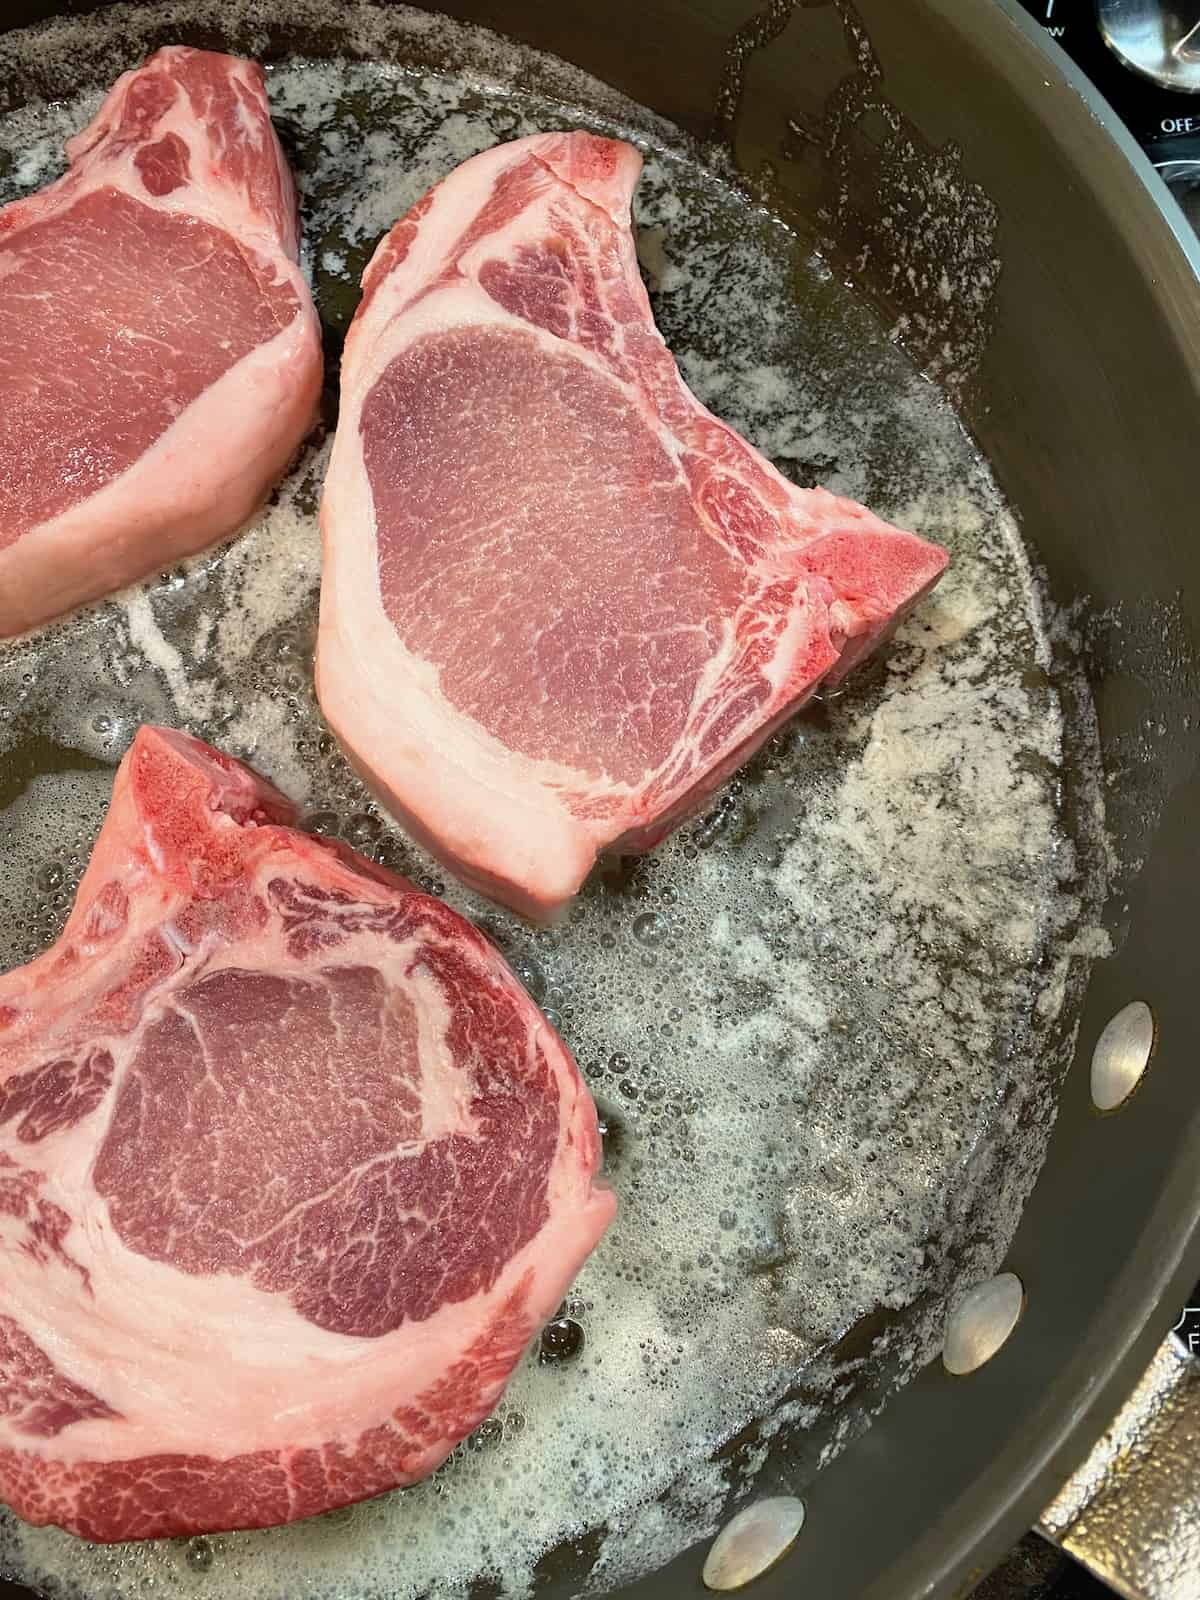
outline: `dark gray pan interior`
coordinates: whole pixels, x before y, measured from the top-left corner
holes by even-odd
[[[841,331],[815,358],[835,401],[891,329],[977,440],[1039,566],[1055,624],[1045,683],[1066,711],[1067,757],[1053,779],[1062,834],[1081,853],[1077,887],[1089,917],[1103,853],[1091,813],[1099,758],[1115,863],[1103,920],[1114,949],[1055,1027],[1010,1027],[996,1113],[977,1137],[971,1207],[930,1240],[925,1283],[902,1308],[868,1307],[770,1407],[791,1404],[804,1426],[748,1427],[724,1451],[731,1485],[770,1434],[758,1488],[802,1492],[810,1514],[801,1541],[755,1593],[809,1592],[874,1600],[958,1592],[1025,1525],[1081,1454],[1170,1323],[1174,1299],[1194,1281],[1200,1112],[1192,1071],[1190,909],[1200,888],[1196,848],[1196,459],[1200,389],[1200,308],[1194,251],[1175,232],[1143,161],[1016,13],[982,0],[885,0],[787,5],[644,3],[585,9],[500,1],[444,9],[573,64],[683,131],[690,174],[732,156],[743,198],[709,209],[694,245],[728,250],[732,269],[775,259],[805,338],[830,321]],[[954,1287],[1002,1262],[1022,1276],[1029,1303],[1016,1337],[992,1364],[966,1381],[929,1366],[819,1475],[815,1460],[839,1427],[851,1430],[924,1352]],[[797,808],[829,734],[880,694],[878,673],[841,705],[817,708],[752,771],[730,816],[712,823],[717,850],[762,852],[794,842]],[[354,56],[364,34],[312,7],[194,15],[130,21],[128,66],[154,41],[253,50],[264,59]],[[1098,1118],[1088,1100],[1086,1059],[1108,1016],[1133,997],[1150,1002],[1159,1026],[1155,1062],[1141,1091],[1117,1116]],[[0,76],[0,111],[104,81],[107,65],[82,53],[69,83],[51,39],[21,44]],[[102,770],[118,753],[68,749],[34,719],[0,759],[0,799],[36,775]],[[861,491],[875,498],[928,482],[893,408],[874,439]],[[639,1125],[615,1069],[583,1023],[575,1039],[611,1118],[613,1163],[630,1160]],[[718,409],[744,407],[748,432],[772,419],[711,374],[724,352],[663,293],[658,310],[673,344],[694,347]],[[546,1592],[575,1593],[604,1547],[601,1528],[551,1550],[536,1574]],[[593,890],[588,915],[611,903],[627,920],[654,906],[654,875],[614,866]],[[444,35],[416,36],[381,7],[369,32],[413,68],[446,68]],[[794,254],[739,255],[738,228],[754,231],[754,197],[798,229]],[[317,281],[333,370],[353,295],[319,260]],[[554,983],[558,959],[497,918],[494,930],[533,984]],[[627,1589],[644,1595],[699,1592],[699,1559],[692,1552]],[[674,241],[653,210],[664,203],[651,164],[644,219],[651,282]],[[548,98],[579,101],[584,117],[621,122],[621,106],[560,82]],[[781,453],[780,465],[802,482],[842,470],[839,462]],[[284,638],[286,671],[302,656],[313,616],[306,600]],[[49,933],[59,907],[37,925],[5,933],[11,960]],[[1044,1149],[1053,1097],[1059,1110],[1045,1167],[1017,1225],[1017,1209]],[[342,825],[361,800],[331,784],[327,808]],[[803,265],[814,243],[833,273],[829,289]],[[148,688],[139,714],[172,714],[161,688]],[[16,5],[7,26],[35,22],[53,8]],[[681,850],[665,871],[672,886],[696,859]],[[181,1592],[204,1592],[204,1578],[181,1565]],[[47,647],[65,654],[80,636],[67,629]],[[303,165],[303,130],[282,130]],[[533,104],[546,82],[520,81]],[[1076,1021],[1078,1067],[1066,1073]]]

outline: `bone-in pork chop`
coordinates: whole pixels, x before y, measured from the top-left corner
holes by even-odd
[[[53,1522],[93,1540],[119,1540],[282,1523],[423,1478],[493,1409],[525,1344],[552,1312],[614,1213],[613,1193],[595,1181],[601,1151],[594,1107],[568,1052],[487,941],[450,908],[342,847],[293,830],[289,802],[245,768],[185,734],[143,727],[117,774],[111,807],[63,935],[46,955],[0,979],[0,1497],[30,1522]]]
[[[49,188],[0,210],[0,636],[15,634],[168,565],[236,530],[264,498],[313,421],[323,370],[319,324],[299,268],[296,202],[292,179],[270,121],[261,68],[250,61],[191,49],[167,47],[115,83],[91,125],[68,143],[69,171]]]
[[[407,827],[466,881],[536,918],[550,915],[576,891],[600,849],[646,850],[691,812],[824,682],[834,682],[877,643],[942,574],[946,552],[825,491],[797,489],[690,394],[654,324],[637,265],[628,204],[642,164],[631,146],[583,133],[541,135],[497,147],[461,165],[397,224],[370,262],[342,368],[342,410],[321,511],[325,549],[317,685],[324,711],[363,776]]]

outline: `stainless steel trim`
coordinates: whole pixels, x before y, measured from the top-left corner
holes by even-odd
[[[1127,1600],[1200,1600],[1200,1364],[1170,1335],[1110,1428],[1039,1519],[1038,1530]]]

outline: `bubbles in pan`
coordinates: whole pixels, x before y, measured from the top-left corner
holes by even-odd
[[[991,1273],[1041,1157],[1073,976],[1094,952],[1092,849],[1063,802],[1075,780],[1039,595],[1011,516],[954,415],[808,248],[658,124],[566,67],[415,12],[343,6],[348,57],[456,59],[459,71],[410,70],[365,59],[275,65],[270,93],[301,183],[309,266],[326,323],[344,326],[360,270],[380,232],[453,164],[498,139],[577,122],[635,137],[648,156],[635,207],[661,326],[694,389],[802,483],[821,481],[950,546],[952,570],[886,655],[779,735],[709,810],[645,860],[606,862],[559,927],[538,932],[466,892],[410,843],[361,789],[318,715],[310,679],[320,552],[315,513],[327,446],[317,439],[243,538],[0,653],[0,968],[30,958],[60,927],[108,798],[112,768],[143,718],[181,724],[251,762],[290,794],[313,831],[337,834],[478,919],[571,1045],[596,1093],[620,1215],[563,1309],[525,1358],[499,1410],[427,1484],[288,1529],[106,1550],[0,1519],[0,1568],[69,1596],[218,1593],[222,1600],[466,1596],[481,1577],[501,1594],[526,1595],[574,1540],[573,1591],[598,1590],[648,1569],[717,1530],[731,1487],[744,1488],[764,1459],[771,1425],[807,1426],[817,1456],[842,1438],[828,1417],[885,1356],[913,1364],[934,1348],[938,1309],[957,1277]],[[0,56],[28,49],[114,77],[178,18],[210,23],[249,49],[265,24],[254,5],[199,3],[57,23],[36,46],[6,37]],[[0,200],[44,182],[57,168],[60,143],[94,109],[93,92],[0,117]],[[759,1443],[732,1447],[749,1423],[779,1408]],[[315,24],[324,6],[269,8]],[[850,1374],[830,1353],[855,1348]]]

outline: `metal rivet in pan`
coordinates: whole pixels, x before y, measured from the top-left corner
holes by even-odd
[[[1006,1271],[974,1287],[955,1307],[947,1318],[943,1347],[943,1364],[952,1375],[966,1375],[980,1368],[1000,1350],[1016,1327],[1024,1307],[1024,1291],[1020,1278]]]
[[[703,1583],[710,1589],[724,1591],[739,1589],[759,1576],[778,1561],[794,1543],[804,1524],[805,1510],[801,1500],[787,1496],[778,1496],[758,1501],[735,1515],[713,1542],[702,1570]]]
[[[1125,1101],[1137,1086],[1147,1066],[1153,1049],[1155,1034],[1153,1014],[1145,1002],[1138,1000],[1126,1005],[1111,1019],[1100,1035],[1093,1052],[1091,1068],[1091,1095],[1096,1108],[1104,1112],[1115,1110]]]

